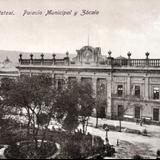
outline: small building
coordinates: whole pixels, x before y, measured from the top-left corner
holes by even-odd
[[[0,62],[0,79],[5,78],[12,78],[17,79],[15,78],[19,77],[19,70],[17,69],[15,64],[7,57],[6,58],[1,64]]]

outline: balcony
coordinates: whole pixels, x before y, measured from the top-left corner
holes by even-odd
[[[135,67],[160,67],[160,59],[113,59],[112,62],[112,66],[115,67],[113,66],[118,67],[126,66]]]

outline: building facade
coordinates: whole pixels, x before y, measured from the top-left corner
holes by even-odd
[[[125,118],[134,119],[139,119],[144,118],[151,121],[156,122],[160,122],[160,59],[149,59],[149,53],[146,54],[144,59],[131,59],[131,53],[127,53],[128,58],[121,57],[113,58],[110,50],[106,56],[101,54],[101,49],[98,47],[85,46],[76,51],[78,55],[71,59],[69,53],[67,52],[65,57],[61,59],[56,58],[56,54],[52,55],[51,59],[45,59],[43,53],[39,59],[35,59],[33,55],[31,54],[29,59],[23,59],[23,56],[20,54],[18,69],[20,75],[32,75],[44,73],[51,74],[54,80],[57,87],[64,85],[68,81],[75,79],[79,81],[89,81],[92,83],[95,95],[97,97],[100,95],[101,98],[106,101],[105,107],[100,110],[105,113],[106,117],[115,119],[119,117],[122,113]]]

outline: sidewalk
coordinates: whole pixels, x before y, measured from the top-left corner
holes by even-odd
[[[157,137],[160,138],[160,126],[152,125],[146,125],[146,124],[142,126],[138,125],[134,122],[132,122],[122,121],[122,127],[128,128],[130,129],[134,129],[142,131],[143,129],[147,129],[148,133],[152,135],[153,137]],[[99,119],[98,122],[98,123],[101,127],[103,124],[107,124],[117,126],[119,126],[119,121],[117,120]],[[89,121],[90,124],[95,125],[96,123],[96,118],[91,117]]]
[[[131,122],[122,121],[122,127],[125,127],[130,129],[143,130],[145,127],[151,136],[146,136],[129,133],[112,131],[109,131],[108,134],[110,144],[115,146],[117,149],[117,141],[118,139],[120,143],[123,141],[127,143],[130,143],[130,146],[126,147],[125,152],[129,153],[130,152],[134,149],[136,155],[137,150],[141,152],[140,153],[144,154],[144,156],[155,157],[156,155],[157,150],[160,149],[160,126],[148,125],[141,126],[135,124],[137,123]],[[117,126],[119,126],[119,121],[114,120],[100,119],[99,118],[99,123],[98,123],[100,127],[99,128],[95,128],[96,122],[96,118],[91,117],[89,121],[89,125],[87,131],[93,135],[100,136],[105,142],[105,130],[102,128],[103,124],[107,124]],[[118,151],[121,156],[121,151]],[[118,148],[120,147],[124,148],[120,145],[120,146]]]
[[[135,155],[137,152],[137,150],[143,155],[146,157],[155,157],[156,155],[157,150],[160,149],[160,138],[154,137],[150,137],[134,134],[122,132],[109,131],[108,133],[109,143],[114,146],[115,146],[116,150],[119,150],[119,151],[118,152],[117,154],[122,155],[120,148],[123,147],[121,144],[124,140],[124,142],[129,142],[130,144],[130,146],[126,146],[126,149],[123,149],[123,153],[124,151],[129,154],[130,154],[131,150]],[[105,131],[101,128],[97,128],[91,127],[89,126],[87,130],[90,134],[97,136],[100,136],[104,141],[105,143],[105,135],[106,137]],[[118,148],[117,145],[117,138],[119,141],[120,145]]]

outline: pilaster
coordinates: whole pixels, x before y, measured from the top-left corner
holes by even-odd
[[[111,118],[112,114],[112,75],[110,74],[107,78],[107,100],[106,113],[106,117]]]
[[[148,100],[149,98],[149,78],[147,77],[145,77],[145,100]]]
[[[131,93],[130,89],[131,91],[131,79],[130,75],[128,75],[127,80],[127,95],[130,96],[130,91]]]

